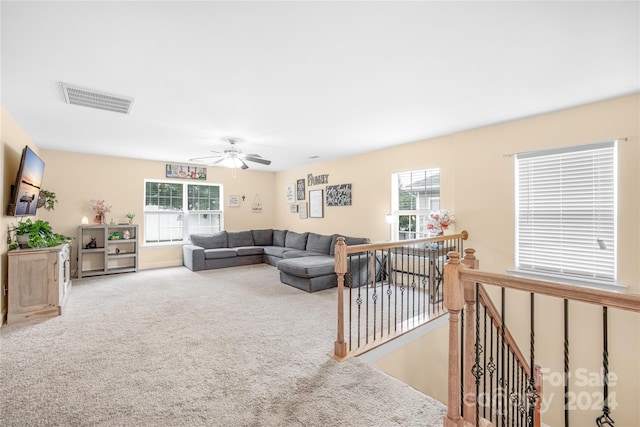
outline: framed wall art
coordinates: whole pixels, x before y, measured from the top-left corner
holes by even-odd
[[[299,210],[299,218],[302,219],[307,219],[308,217],[308,206],[306,202],[302,202],[298,204]]]
[[[292,203],[295,201],[295,197],[294,184],[287,184],[285,193],[287,202]]]
[[[169,178],[191,179],[202,180],[206,180],[206,168],[193,166],[174,164],[166,164],[166,177]]]
[[[323,190],[309,190],[309,218],[323,218]]]
[[[326,206],[351,206],[352,202],[352,184],[339,184],[341,185],[326,186]]]
[[[305,200],[305,180],[303,179],[299,179],[296,184],[297,198],[297,200]]]

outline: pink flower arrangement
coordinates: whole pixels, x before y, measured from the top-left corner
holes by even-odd
[[[110,212],[112,206],[107,206],[105,200],[91,200],[91,206],[96,215],[105,216],[103,215],[109,212]]]
[[[445,209],[438,210],[432,211],[429,215],[427,226],[427,230],[434,233],[439,234],[445,230],[451,225],[455,223],[454,217],[455,216]]]

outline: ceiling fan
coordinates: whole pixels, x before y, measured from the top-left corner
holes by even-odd
[[[203,161],[209,161],[206,159],[211,159],[207,165],[212,166],[218,164],[224,163],[224,165],[234,168],[239,166],[242,169],[248,169],[249,165],[245,162],[253,162],[265,165],[270,165],[272,161],[264,159],[259,154],[245,154],[237,148],[236,144],[242,141],[238,138],[230,137],[220,138],[225,142],[229,143],[232,146],[222,152],[216,151],[211,151],[216,154],[211,156],[199,157],[189,159],[189,160],[198,162]],[[213,159],[218,159],[214,161]]]

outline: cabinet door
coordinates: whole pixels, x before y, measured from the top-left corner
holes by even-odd
[[[55,284],[57,271],[57,253],[42,253],[27,254],[9,257],[9,305],[11,313],[21,313],[37,311],[58,305],[58,288]]]

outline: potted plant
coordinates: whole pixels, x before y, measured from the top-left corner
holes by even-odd
[[[133,225],[133,221],[136,215],[135,214],[135,213],[128,212],[126,215],[127,219],[128,218],[130,226],[132,223]]]
[[[52,228],[47,221],[39,220],[33,221],[27,219],[9,227],[9,234],[7,240],[10,251],[19,247],[25,247],[36,248],[51,247],[70,242],[73,238],[53,232]]]
[[[39,196],[38,201],[38,208],[43,207],[47,210],[54,210],[55,205],[58,201],[57,202],[57,197],[55,192],[50,191],[42,189]]]

